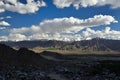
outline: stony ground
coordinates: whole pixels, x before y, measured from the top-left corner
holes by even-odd
[[[57,60],[49,65],[44,65],[44,67],[35,66],[33,63],[33,65],[21,66],[17,67],[12,65],[13,66],[3,66],[5,67],[0,66],[0,80],[120,80],[120,62],[119,57],[111,57],[113,58],[107,57],[109,56],[102,58],[104,57],[93,56],[95,57],[87,56],[83,56],[79,57],[75,56],[66,56],[62,59]],[[113,60],[110,60],[111,59]]]

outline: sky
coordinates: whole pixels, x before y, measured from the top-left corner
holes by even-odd
[[[98,37],[108,39],[120,40],[120,0],[0,0],[0,41],[14,41],[33,40],[39,40],[44,39],[53,40],[72,41],[76,41],[87,40]]]

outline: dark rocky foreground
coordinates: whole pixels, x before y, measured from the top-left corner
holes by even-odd
[[[21,48],[21,49],[17,51],[5,45],[0,44],[0,80],[120,80],[120,56],[119,54],[107,55],[62,55],[57,53],[49,52],[46,51],[41,53],[42,54],[37,54],[33,52],[28,50],[25,48]]]

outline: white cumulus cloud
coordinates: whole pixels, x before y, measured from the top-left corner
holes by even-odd
[[[72,17],[68,18],[57,18],[50,20],[46,20],[42,21],[39,25],[36,26],[34,25],[30,27],[15,28],[11,30],[11,33],[20,33],[24,34],[28,33],[26,34],[42,33],[51,33],[49,34],[54,33],[76,33],[81,30],[85,28],[92,27],[94,27],[104,25],[110,25],[111,23],[115,23],[117,22],[114,17],[113,17],[109,15],[96,15],[92,18],[84,19],[80,19]]]
[[[7,36],[1,36],[0,39],[3,40],[7,41],[8,40],[16,41],[29,40],[38,40],[43,39],[54,40],[52,39],[57,40],[70,41],[74,41],[74,40],[78,41],[86,39],[89,39],[97,37],[112,39],[120,39],[118,36],[119,34],[120,36],[120,31],[111,30],[110,27],[104,28],[106,29],[101,31],[97,30],[97,31],[91,29],[91,27],[95,27],[102,26],[111,25],[109,24],[119,22],[115,20],[115,18],[109,15],[95,15],[93,18],[83,19],[76,18],[72,17],[68,18],[57,18],[49,20],[45,20],[39,23],[41,24],[37,25],[33,25],[30,27],[26,27],[16,28],[10,29],[9,35]],[[81,31],[84,29],[86,29],[85,31]]]
[[[81,8],[79,7],[84,7],[95,6],[99,6],[110,5],[112,9],[113,8],[120,8],[120,4],[119,6],[120,2],[120,0],[53,0],[53,2],[56,6],[56,7],[60,8],[69,7],[72,5],[77,9]]]
[[[101,30],[96,30],[89,28],[88,28],[84,31],[80,32],[82,33],[72,34],[66,34],[56,33],[52,34],[42,33],[40,34],[38,33],[31,35],[28,36],[23,34],[19,34],[15,33],[17,34],[12,34],[12,33],[7,36],[0,36],[0,41],[6,41],[10,40],[11,41],[15,41],[30,40],[38,40],[43,39],[54,40],[69,41],[76,41],[87,40],[98,37],[108,39],[120,40],[120,36],[118,35],[120,35],[120,31],[113,30],[112,31],[110,27],[106,27],[105,29]]]
[[[19,41],[26,40],[26,36],[21,34],[9,34],[8,39],[8,40],[15,41]]]
[[[118,35],[120,35],[120,31],[113,30],[112,31],[110,27],[106,27],[105,29],[100,31],[101,30],[96,30],[96,31],[92,29],[88,28],[84,31],[82,33],[82,37],[83,41],[85,39],[90,39],[98,37],[107,39],[111,39],[120,40],[120,36]]]
[[[4,28],[10,26],[10,23],[9,23],[3,20],[6,19],[13,18],[11,16],[7,16],[5,17],[0,17],[0,31],[2,29],[6,29]]]
[[[19,12],[17,13],[23,14],[34,13],[39,10],[40,7],[42,7],[46,6],[46,3],[42,0],[34,1],[36,0],[25,0],[28,2],[26,4],[22,3],[18,0],[1,0],[0,3],[0,12],[10,11],[15,12]]]
[[[11,16],[8,16],[4,17],[0,17],[0,21],[1,20],[12,18]]]
[[[18,41],[27,40],[26,36],[21,34],[10,34],[7,36],[0,36],[0,41]]]
[[[9,22],[4,21],[0,21],[0,27],[6,27],[11,25],[8,23]]]
[[[8,36],[2,36],[2,40],[3,38],[14,41],[15,39],[15,41],[28,40],[39,40],[39,39],[58,40],[71,41],[76,40],[80,41],[79,40],[85,39],[90,37],[91,38],[93,34],[95,36],[102,34],[105,32],[106,34],[109,33],[110,29],[108,28],[105,29],[107,30],[103,32],[98,31],[98,32],[95,31],[90,29],[90,27],[95,27],[103,25],[104,26],[112,24],[110,23],[114,23],[119,22],[115,20],[115,18],[109,15],[96,15],[92,18],[85,19],[73,18],[75,17],[66,18],[57,18],[49,20],[45,20],[39,23],[41,24],[37,25],[32,25],[31,27],[27,27],[15,28],[11,29]],[[86,31],[85,31],[81,33],[78,33],[82,30],[85,29],[86,27]],[[99,32],[101,33],[99,34],[99,33]]]

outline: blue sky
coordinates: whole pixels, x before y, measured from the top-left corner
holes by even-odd
[[[46,4],[41,3],[40,6],[37,6],[32,9],[38,8],[38,10],[34,9],[36,10],[31,11],[30,8],[25,7],[25,9],[27,11],[22,10],[24,7],[24,6],[21,8],[12,8],[16,10],[14,10],[5,7],[3,12],[0,13],[0,17],[4,17],[4,19],[0,20],[0,22],[4,21],[10,25],[7,25],[1,24],[0,33],[0,37],[1,41],[3,40],[17,40],[15,41],[24,40],[45,39],[67,40],[73,40],[79,37],[79,39],[77,40],[90,39],[96,37],[106,38],[111,39],[120,39],[120,37],[116,37],[115,36],[120,34],[120,22],[119,24],[120,18],[120,7],[116,2],[120,3],[120,1],[118,0],[104,0],[107,2],[98,2],[102,0],[95,0],[97,1],[96,4],[92,4],[92,2],[95,3],[94,0],[91,2],[89,2],[89,1],[83,4],[82,1],[86,1],[84,0],[72,0],[71,5],[68,0],[43,0],[43,2]],[[102,15],[100,18],[104,20],[103,18],[106,18],[106,21],[108,20],[109,24],[104,23],[105,22],[105,20],[102,25],[100,20],[94,20],[96,22],[92,22],[95,16],[100,17],[98,16]],[[71,28],[69,28],[70,25],[67,26],[67,22],[62,24],[63,21],[60,20],[68,20],[68,24],[71,20],[70,17],[73,17],[73,22],[75,19],[75,24],[71,23]],[[86,20],[90,18],[93,18],[91,21],[92,23],[88,24],[88,22],[83,21],[83,23],[79,24],[77,23],[77,19],[82,20]],[[74,5],[76,1],[80,2],[79,7],[80,8],[75,7]],[[8,3],[7,0],[4,4],[14,3],[15,5],[17,3],[13,1],[17,1],[18,0],[14,0]],[[25,5],[28,4],[25,0],[19,0],[22,2],[18,2]],[[36,31],[33,29],[29,29],[33,26],[35,26],[35,28],[38,28],[38,26],[40,30]],[[60,22],[58,25],[54,19],[56,18]],[[71,29],[76,27],[76,26],[80,27],[82,26],[82,28],[76,28],[75,30],[71,30]],[[105,29],[109,29],[110,28],[109,32],[107,33],[103,31],[105,31]],[[109,18],[110,17],[114,18],[115,19],[111,21]],[[21,28],[25,28],[25,30],[23,33],[21,29]],[[48,20],[52,22],[51,23],[47,23],[46,21]],[[35,4],[37,4],[36,1],[38,0],[33,0]],[[10,18],[5,18],[8,16],[10,16]],[[43,23],[45,24],[41,26],[41,23]],[[52,31],[48,29],[52,29],[54,31]],[[90,28],[91,32],[86,30],[89,30]],[[39,35],[35,37],[34,36],[34,35]],[[108,1],[112,1],[110,2],[108,4]],[[93,24],[93,23],[97,23],[97,25],[95,24]],[[54,28],[56,28],[60,29],[58,30]],[[2,2],[4,0],[0,1]],[[42,0],[38,1],[41,2],[41,1]],[[66,1],[66,3],[63,2]],[[21,9],[22,12],[20,12]],[[60,25],[61,22],[62,25]],[[43,28],[44,26],[45,28],[45,29]],[[113,35],[112,36],[112,37],[109,36]],[[52,37],[52,38],[49,37],[53,36]],[[85,25],[81,25],[82,24],[83,24]],[[58,31],[61,30],[63,31]],[[35,38],[38,37],[40,38]],[[32,4],[31,7],[32,8]]]

